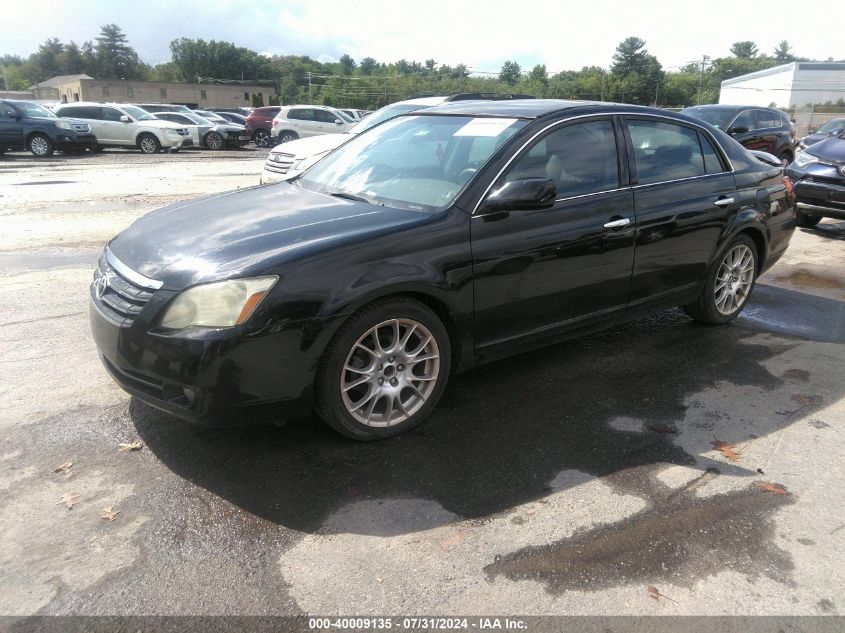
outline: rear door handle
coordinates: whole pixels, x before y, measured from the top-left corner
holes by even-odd
[[[720,207],[724,208],[733,204],[734,204],[735,200],[733,197],[721,197],[714,202],[714,205]]]
[[[627,226],[631,224],[630,218],[622,218],[614,220],[608,222],[603,225],[605,229],[612,229],[621,228]]]

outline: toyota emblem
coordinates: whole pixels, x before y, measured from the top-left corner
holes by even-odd
[[[110,285],[111,276],[114,274],[109,271],[101,274],[95,278],[93,284],[95,295],[97,299],[101,299]]]

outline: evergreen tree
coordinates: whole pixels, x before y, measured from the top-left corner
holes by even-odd
[[[142,75],[137,53],[128,43],[126,36],[117,24],[107,24],[102,26],[100,34],[96,39],[97,44],[95,48],[98,79],[140,79]]]
[[[758,54],[758,49],[756,45],[753,41],[741,41],[733,43],[729,51],[736,57],[742,59],[754,59]]]

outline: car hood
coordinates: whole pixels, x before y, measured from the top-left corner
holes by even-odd
[[[245,131],[245,127],[237,124],[215,124],[214,127],[215,130],[221,132],[241,132]]]
[[[432,214],[380,206],[315,193],[286,183],[241,190],[174,204],[155,211],[139,219],[110,242],[109,247],[113,254],[126,265],[145,276],[164,282],[165,288],[180,289],[198,283],[235,277],[267,274],[290,262],[317,254],[331,248],[394,232],[398,229],[431,221]]]
[[[838,163],[845,163],[845,139],[838,137],[827,137],[826,139],[814,144],[806,152],[824,159]]]
[[[828,135],[812,133],[800,139],[800,142],[807,146],[813,145],[830,137]]]
[[[174,122],[158,119],[153,120],[141,120],[137,121],[137,125],[142,125],[150,127],[166,128],[175,129],[183,129],[187,127],[186,125],[180,124]]]
[[[297,158],[304,158],[329,151],[334,149],[351,138],[353,135],[345,134],[324,134],[290,141],[274,147],[271,153],[282,153],[293,155]]]

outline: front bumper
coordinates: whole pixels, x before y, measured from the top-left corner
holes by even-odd
[[[284,328],[253,331],[237,328],[210,329],[194,328],[180,332],[155,331],[147,311],[157,313],[177,293],[161,289],[130,325],[118,325],[98,306],[92,286],[89,307],[90,326],[101,360],[111,376],[125,391],[150,405],[184,419],[205,426],[239,426],[308,415],[311,409],[311,385],[318,358],[315,346],[309,347],[302,338],[309,327],[301,322],[287,324]]]
[[[809,215],[818,215],[845,220],[845,177],[840,185],[832,182],[821,182],[813,180],[800,180],[795,183],[795,187],[797,202],[797,209]]]
[[[93,134],[57,134],[55,141],[55,145],[57,149],[66,149],[93,148],[97,146],[97,137]]]

